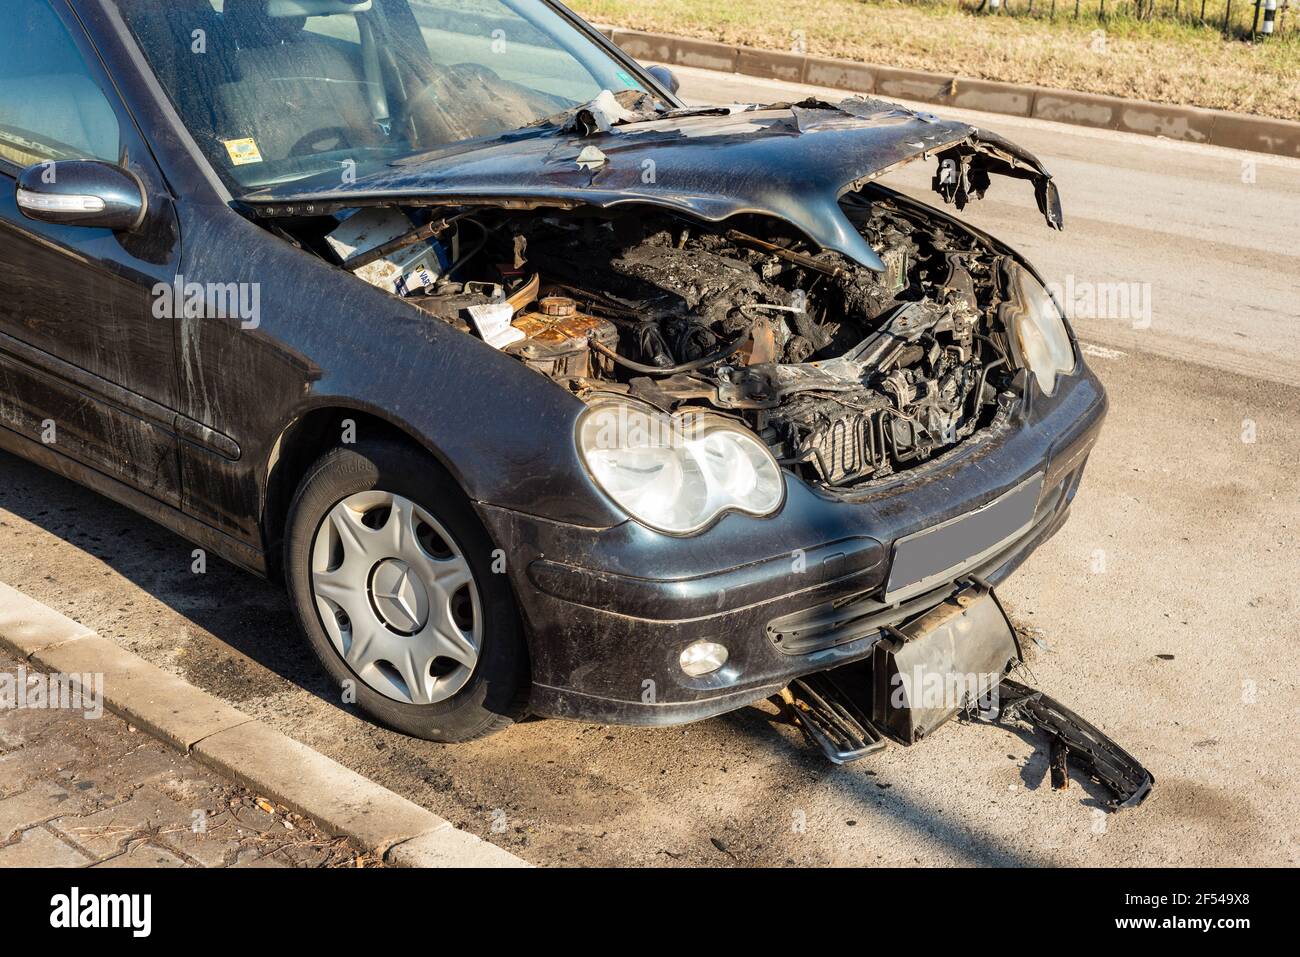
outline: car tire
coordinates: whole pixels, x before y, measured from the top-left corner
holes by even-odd
[[[438,742],[463,742],[500,732],[524,716],[529,685],[526,645],[508,577],[493,571],[493,545],[466,496],[439,463],[423,452],[392,442],[372,442],[332,450],[308,469],[291,504],[285,538],[284,567],[291,604],[311,647],[334,682],[342,689],[354,689],[356,703],[366,714],[403,733]],[[437,650],[457,643],[443,640],[451,607],[457,605],[462,637],[475,630],[477,649],[435,659],[423,674],[419,660],[430,653],[424,635],[432,634]],[[452,597],[437,588],[443,564],[451,568],[458,560],[462,566],[451,584],[470,578]],[[410,534],[396,551],[390,544],[412,525],[418,528],[419,553],[411,553]],[[409,563],[381,556],[387,551],[415,554]],[[447,681],[459,684],[454,693],[438,696]],[[346,591],[337,589],[330,576],[346,579]],[[423,603],[410,597],[413,588],[422,589]],[[425,610],[426,626],[419,626],[418,611]],[[382,575],[400,584],[380,585]],[[356,516],[367,529],[353,529]],[[367,503],[390,502],[371,509]]]

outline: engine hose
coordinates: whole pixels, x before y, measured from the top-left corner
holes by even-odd
[[[486,226],[477,220],[467,218],[464,222],[474,225],[481,231],[481,235],[477,243],[466,252],[462,253],[453,263],[446,268],[445,275],[452,276],[462,266],[481,251],[487,244],[490,231]]]
[[[992,346],[1003,360],[1010,366],[1010,361],[1006,351],[1002,346],[989,336],[981,333],[975,333],[974,338],[987,342]]]
[[[741,336],[718,352],[689,362],[667,367],[658,367],[635,362],[624,357],[593,339],[590,343],[591,347],[600,354],[628,369],[645,374],[666,376],[696,370],[728,357],[736,352],[749,337],[748,334]]]
[[[1004,354],[1003,356],[986,365],[982,370],[978,386],[973,394],[975,399],[975,407],[972,414],[978,414],[980,406],[980,399],[990,371],[999,366],[1009,364]]]

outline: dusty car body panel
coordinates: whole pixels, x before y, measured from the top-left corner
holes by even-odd
[[[110,477],[174,506],[180,497],[173,412],[177,386],[171,370],[173,331],[150,316],[150,289],[157,280],[173,276],[181,252],[174,208],[152,158],[121,104],[112,104],[129,170],[155,195],[144,231],[119,240],[108,231],[34,222],[20,215],[12,182],[0,165],[0,181],[9,186],[0,197],[0,388],[11,398],[0,415],[0,425],[36,436],[46,420],[59,422],[58,442]],[[31,276],[59,275],[64,283],[33,282]],[[97,255],[86,256],[81,246],[90,239]]]
[[[456,477],[472,498],[579,525],[609,526],[625,519],[606,504],[573,457],[554,454],[555,435],[571,435],[583,403],[486,344],[426,318],[415,309],[284,243],[271,244],[260,261],[252,261],[243,253],[250,243],[265,244],[264,233],[238,215],[205,222],[201,215],[181,225],[206,237],[204,246],[188,245],[182,270],[188,282],[257,280],[278,271],[296,275],[295,284],[262,283],[261,322],[256,330],[243,329],[238,319],[179,320],[178,348],[184,412],[219,427],[242,448],[239,461],[227,461],[189,443],[182,451],[188,509],[247,541],[259,541],[264,490],[275,461],[275,441],[296,422],[320,408],[369,412],[421,440]],[[340,325],[309,318],[326,301],[332,315],[365,316],[364,322]],[[490,422],[500,443],[464,427],[471,421]],[[212,396],[242,396],[238,408],[213,407]],[[527,417],[521,413],[520,392],[529,396]],[[383,359],[375,355],[376,342],[383,342]]]
[[[749,212],[788,221],[824,250],[838,252],[871,269],[884,270],[883,263],[843,213],[840,197],[909,162],[932,155],[941,160],[935,188],[960,207],[987,188],[989,171],[1033,180],[1048,225],[1061,228],[1060,202],[1049,173],[1027,152],[969,126],[875,100],[848,100],[837,106],[816,101],[722,112],[685,110],[683,115],[622,125],[594,135],[543,128],[481,144],[460,146],[395,164],[387,170],[341,185],[331,176],[328,188],[313,189],[310,181],[243,197],[264,215],[280,215],[309,206],[421,202],[443,205],[586,205],[600,208],[644,204],[685,213],[714,223]]]

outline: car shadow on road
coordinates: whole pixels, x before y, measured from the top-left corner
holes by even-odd
[[[990,726],[990,730],[1016,737],[1034,749],[1030,757],[1021,767],[1020,776],[1025,789],[1032,792],[1050,786],[1050,750],[1048,740],[1031,729],[1020,725],[997,724]],[[1113,797],[1107,789],[1071,763],[1069,767],[1069,789],[1077,788],[1085,794],[1079,803],[1085,807],[1106,811]]]
[[[18,567],[0,559],[0,578],[92,627],[108,638],[125,637],[132,648],[148,658],[151,645],[170,654],[179,644],[186,653],[173,658],[190,682],[234,703],[276,693],[280,686],[256,665],[335,706],[356,714],[345,704],[301,636],[282,587],[244,571],[209,553],[203,557],[203,573],[195,572],[194,545],[148,519],[91,491],[10,454],[0,451],[0,514],[7,511],[81,551],[52,556],[32,567]],[[170,620],[163,608],[141,609],[138,601],[117,595],[85,558],[89,554],[184,620]],[[78,593],[92,591],[103,596],[92,605]]]

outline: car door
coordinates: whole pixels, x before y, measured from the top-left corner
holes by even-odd
[[[174,206],[160,174],[78,21],[64,0],[5,0],[5,27],[0,32],[0,427],[11,432],[5,445],[48,465],[67,458],[174,506],[181,498],[176,431],[177,377],[173,351],[174,323],[168,311],[157,309],[155,290],[173,285],[181,252]],[[23,216],[16,203],[16,178],[25,167],[42,166],[42,176],[57,177],[61,160],[96,159],[124,166],[143,183],[149,209],[143,224],[132,232],[38,222]]]

